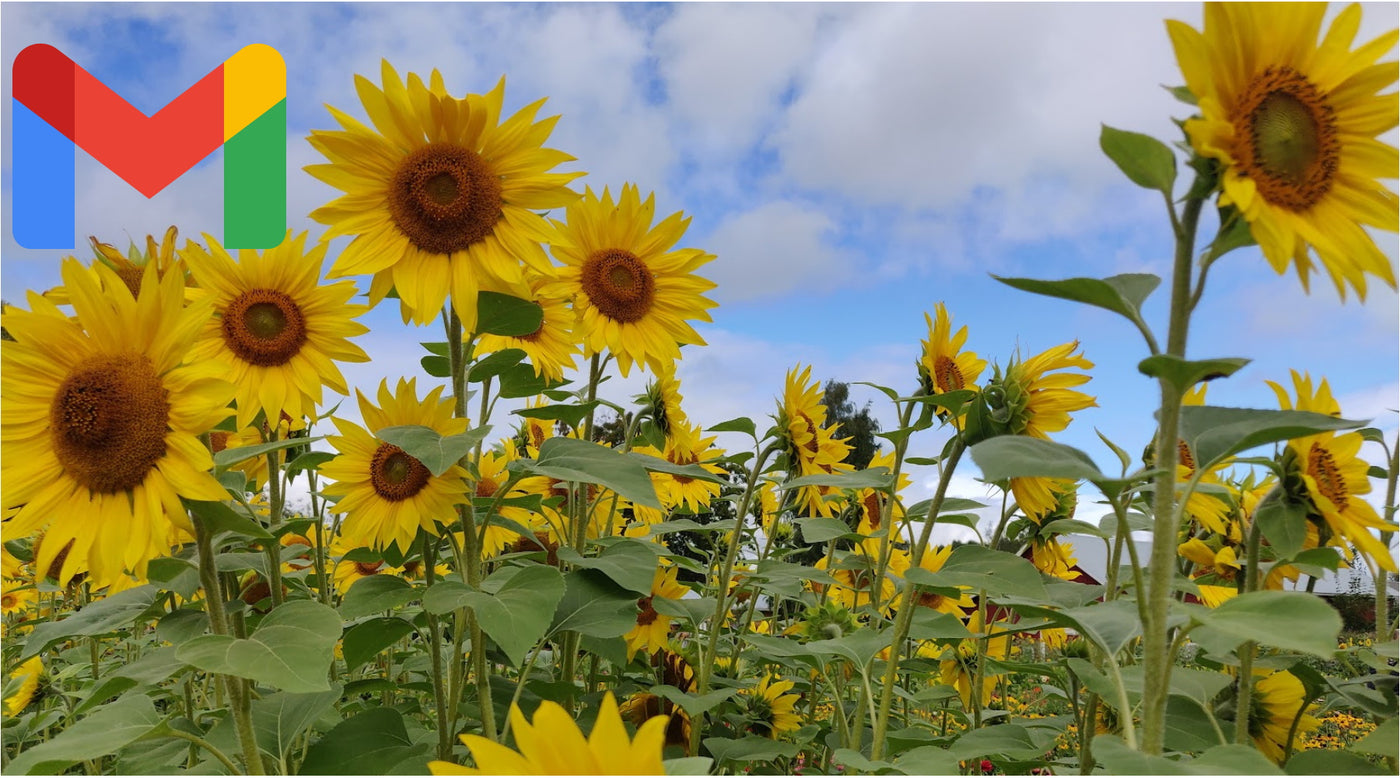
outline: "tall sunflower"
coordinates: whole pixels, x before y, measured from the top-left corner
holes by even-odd
[[[607,350],[616,357],[622,377],[626,377],[633,362],[644,363],[654,371],[679,358],[681,344],[706,345],[687,320],[712,321],[707,310],[717,304],[701,295],[716,285],[693,272],[716,257],[697,249],[673,249],[690,222],[679,211],[652,227],[655,207],[653,194],[643,202],[635,185],[625,184],[616,203],[605,187],[601,199],[589,187],[582,198],[567,208],[567,223],[554,221],[560,235],[550,251],[564,265],[557,270],[559,280],[545,288],[549,293],[573,298],[586,353],[589,357]]]
[[[1201,32],[1179,21],[1167,21],[1168,31],[1187,85],[1199,102],[1200,115],[1184,125],[1196,153],[1222,163],[1220,204],[1237,206],[1269,263],[1282,275],[1293,262],[1306,291],[1314,259],[1320,261],[1344,299],[1348,283],[1364,301],[1368,273],[1395,287],[1397,282],[1391,263],[1364,227],[1397,232],[1397,197],[1376,179],[1394,178],[1400,161],[1396,148],[1376,139],[1397,125],[1395,92],[1379,93],[1398,79],[1395,62],[1376,62],[1396,44],[1396,30],[1352,50],[1362,14],[1359,4],[1344,8],[1318,43],[1327,4],[1207,3]]]
[[[783,441],[790,471],[799,476],[826,474],[854,470],[852,466],[843,461],[851,450],[845,439],[835,439],[834,427],[826,427],[827,410],[822,401],[821,384],[810,380],[811,368],[798,365],[787,373],[783,395],[776,418],[780,437]],[[831,516],[831,507],[824,497],[835,492],[830,487],[806,486],[799,493],[799,501],[811,516]]]
[[[928,339],[922,342],[922,352],[918,364],[918,369],[921,386],[926,394],[940,394],[970,388],[976,391],[976,381],[987,364],[973,352],[962,350],[968,336],[967,326],[962,326],[955,334],[952,330],[951,319],[943,303],[939,302],[935,307],[935,319],[924,313],[929,331]],[[947,416],[947,410],[939,408],[939,416]],[[953,420],[955,424],[961,424],[961,418]]]
[[[369,331],[366,326],[351,320],[366,311],[364,306],[349,303],[357,292],[352,281],[318,286],[326,245],[320,242],[308,252],[305,248],[306,233],[294,236],[289,232],[283,243],[262,253],[243,248],[236,262],[212,236],[205,235],[209,250],[190,242],[182,252],[203,294],[212,301],[214,316],[207,317],[200,338],[191,352],[193,358],[211,358],[226,364],[228,378],[237,385],[237,418],[240,429],[250,425],[260,410],[269,419],[278,419],[284,413],[294,420],[311,414],[321,401],[323,384],[340,394],[350,394],[335,361],[366,362],[370,357],[346,339]]]
[[[603,699],[591,733],[586,739],[573,716],[556,702],[546,700],[537,708],[532,722],[527,721],[517,705],[511,707],[511,730],[517,746],[517,751],[478,735],[460,735],[461,742],[469,748],[476,766],[470,768],[443,761],[429,762],[432,775],[660,775],[665,773],[662,758],[668,719],[664,716],[649,717],[633,737],[628,736],[614,695],[609,691]]]
[[[148,560],[168,553],[172,522],[188,525],[181,499],[223,500],[228,493],[209,473],[213,459],[198,437],[226,418],[233,389],[224,379],[222,365],[186,354],[211,310],[207,304],[184,305],[184,278],[173,272],[158,279],[155,267],[147,266],[137,298],[105,264],[88,269],[75,260],[66,260],[60,272],[77,317],[70,319],[31,294],[40,311],[24,311],[11,306],[0,320],[13,339],[0,353],[4,456],[0,471],[4,508],[22,506],[6,523],[7,534],[18,538],[46,528],[45,540],[36,551],[35,569],[48,571],[61,551],[71,551],[57,572],[58,584],[65,585],[84,564],[98,587],[115,581],[128,569],[143,575]]]
[[[1340,434],[1331,431],[1288,441],[1283,458],[1285,470],[1289,475],[1284,484],[1301,484],[1293,487],[1296,495],[1311,505],[1314,518],[1320,519],[1330,538],[1323,543],[1347,548],[1339,539],[1344,539],[1385,571],[1396,572],[1397,566],[1391,550],[1374,535],[1372,530],[1397,531],[1397,525],[1385,522],[1362,496],[1371,491],[1367,462],[1358,456],[1363,440],[1360,431]],[[1315,392],[1309,374],[1291,371],[1297,399],[1295,404],[1284,387],[1269,381],[1283,408],[1340,416],[1340,410],[1324,378]]]
[[[523,270],[550,276],[552,268],[540,244],[554,240],[553,230],[536,211],[565,207],[579,197],[566,184],[584,173],[550,173],[551,168],[575,158],[544,146],[559,117],[534,120],[545,100],[534,101],[503,121],[504,77],[489,93],[451,97],[436,69],[427,83],[411,72],[406,85],[387,60],[381,64],[382,88],[357,74],[355,86],[373,129],[333,107],[329,109],[343,130],[313,131],[308,141],[331,162],[307,167],[306,171],[346,194],[311,213],[313,219],[329,227],[322,240],[344,235],[355,236],[333,265],[330,277],[374,273],[369,301],[377,305],[392,288],[398,291],[404,320],[426,325],[438,316],[450,291],[455,309],[469,332],[475,328],[477,294],[482,289],[529,296]]]
[[[437,386],[421,401],[417,399],[415,379],[400,379],[392,395],[385,380],[380,383],[377,407],[357,390],[358,401],[366,428],[336,417],[332,419],[341,434],[327,439],[340,454],[320,468],[323,476],[334,481],[323,488],[324,494],[341,497],[335,509],[347,513],[341,532],[348,543],[382,549],[391,544],[407,551],[419,528],[437,536],[437,521],[450,522],[454,516],[454,505],[467,499],[466,471],[454,464],[441,475],[433,475],[425,465],[399,447],[376,439],[373,434],[384,428],[399,426],[425,426],[445,437],[465,432],[469,421],[453,417],[453,400],[440,398],[445,387]]]
[[[1089,381],[1089,375],[1063,372],[1069,368],[1090,369],[1095,365],[1076,352],[1079,344],[1075,341],[1054,347],[1025,360],[1012,359],[1003,375],[998,368],[986,391],[995,395],[1006,420],[1005,433],[1048,439],[1051,433],[1062,431],[1071,421],[1071,413],[1096,405],[1095,398],[1073,388]],[[1059,502],[1057,493],[1073,489],[1073,483],[1049,478],[1012,478],[1011,489],[1018,505],[1026,516],[1037,522],[1056,508]]]
[[[917,592],[914,601],[916,606],[929,608],[961,618],[965,613],[976,606],[970,587],[958,587],[956,597],[929,589],[922,589]],[[952,554],[953,545],[928,547],[920,560],[918,567],[931,573],[939,572]]]

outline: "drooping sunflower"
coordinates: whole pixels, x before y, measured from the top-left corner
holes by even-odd
[[[326,244],[319,243],[309,251],[305,250],[306,232],[295,236],[290,233],[281,245],[261,253],[250,249],[239,250],[237,262],[212,236],[205,235],[209,250],[189,242],[182,252],[200,289],[213,304],[214,316],[206,318],[201,336],[192,351],[192,357],[213,359],[225,364],[229,378],[237,387],[237,426],[249,427],[260,410],[272,421],[285,413],[294,420],[312,414],[321,401],[323,384],[339,394],[350,394],[336,361],[365,362],[370,358],[347,338],[367,333],[368,327],[351,319],[365,312],[365,306],[349,303],[357,291],[350,281],[318,285]]]
[[[45,541],[36,550],[35,570],[48,571],[61,551],[71,551],[56,573],[61,586],[85,568],[96,586],[113,583],[129,569],[144,577],[145,563],[168,552],[172,521],[188,526],[181,498],[222,501],[228,494],[209,472],[213,459],[198,437],[225,419],[234,388],[225,381],[221,364],[191,356],[191,344],[211,312],[207,304],[184,305],[184,279],[173,272],[158,280],[154,266],[144,272],[140,295],[134,298],[113,271],[101,264],[89,270],[73,259],[62,264],[62,277],[77,316],[71,319],[50,306],[34,312],[11,307],[0,320],[13,339],[0,353],[4,456],[1,468],[4,508],[22,506],[7,523],[7,532],[18,538],[46,528]]]
[[[4,713],[9,716],[17,716],[30,704],[38,690],[44,669],[40,656],[35,655],[18,666],[6,686],[15,685],[13,691],[4,698]]]
[[[1073,545],[1068,542],[1061,543],[1057,536],[1048,537],[1036,534],[1031,541],[1032,564],[1040,571],[1048,575],[1066,580],[1075,580],[1080,574],[1073,569],[1077,563],[1077,559],[1072,555]]]
[[[639,692],[628,697],[620,706],[620,714],[638,728],[642,727],[646,721],[658,716],[669,716],[664,745],[685,748],[688,753],[691,724],[690,718],[684,709],[656,695],[646,692]],[[682,656],[668,650],[659,654],[662,684],[674,687],[686,693],[692,692],[696,686],[693,668]]]
[[[665,648],[672,623],[672,617],[658,613],[653,604],[655,596],[679,601],[690,590],[676,580],[678,568],[672,565],[657,568],[649,595],[638,600],[638,612],[635,626],[624,636],[627,644],[629,662],[640,649],[649,652]]]
[[[587,357],[610,350],[624,378],[634,362],[647,364],[654,372],[680,357],[681,345],[706,343],[687,321],[712,321],[707,310],[717,304],[701,295],[716,285],[693,272],[716,257],[697,249],[673,249],[690,223],[679,211],[652,227],[655,207],[653,194],[643,202],[635,185],[625,184],[616,203],[606,187],[600,199],[589,187],[582,198],[567,208],[567,223],[554,221],[560,235],[550,251],[564,265],[557,269],[558,280],[545,288],[546,293],[573,298]]]
[[[1368,273],[1395,287],[1397,282],[1392,264],[1363,227],[1397,232],[1397,197],[1376,179],[1394,178],[1399,159],[1396,148],[1376,139],[1397,125],[1397,107],[1394,92],[1379,93],[1398,79],[1396,63],[1376,61],[1394,47],[1398,34],[1394,30],[1355,50],[1351,48],[1362,18],[1359,4],[1346,7],[1319,40],[1326,4],[1207,3],[1201,32],[1175,20],[1166,23],[1187,86],[1198,101],[1201,116],[1187,121],[1184,127],[1197,153],[1222,163],[1220,204],[1237,206],[1269,263],[1282,275],[1293,262],[1306,291],[1314,259],[1320,261],[1344,299],[1347,284],[1364,300]]]
[[[1300,743],[1306,734],[1319,727],[1321,722],[1303,709],[1310,706],[1303,683],[1289,671],[1281,670],[1256,679],[1252,690],[1248,724],[1248,731],[1257,748],[1276,763],[1283,763],[1284,748],[1295,719],[1299,718],[1294,738]]]
[[[798,730],[801,726],[801,719],[794,710],[796,703],[802,698],[797,694],[787,694],[795,685],[794,681],[778,679],[771,675],[766,675],[759,684],[749,690],[746,697],[748,726],[751,732],[774,739],[786,733]]]
[[[1048,439],[1051,433],[1062,431],[1071,421],[1071,413],[1096,405],[1095,398],[1072,388],[1090,381],[1089,375],[1063,372],[1069,368],[1090,369],[1095,365],[1075,352],[1079,344],[1075,341],[1051,348],[1026,360],[1012,359],[1003,375],[998,368],[986,391],[994,395],[1006,416],[1005,433]],[[1074,488],[1069,482],[1046,478],[1012,478],[1011,489],[1018,505],[1026,516],[1037,522],[1055,509],[1058,502],[1057,493]]]
[[[652,378],[648,383],[646,391],[638,400],[644,404],[654,423],[663,435],[669,436],[671,429],[684,423],[688,420],[681,408],[683,397],[680,393],[680,385],[676,376],[675,362],[663,364],[660,369],[654,370]]]
[[[120,281],[134,297],[139,295],[142,276],[147,265],[153,265],[159,278],[169,272],[176,272],[186,279],[189,269],[176,251],[175,242],[178,236],[178,229],[172,225],[166,231],[159,246],[153,235],[147,235],[144,251],[132,243],[125,256],[112,244],[100,242],[94,235],[89,237],[90,244],[98,261],[113,270]],[[44,293],[45,297],[58,304],[66,304],[71,300],[65,287],[59,286]]]
[[[1385,522],[1362,496],[1371,491],[1367,462],[1358,456],[1363,440],[1360,432],[1338,433],[1330,431],[1288,441],[1283,457],[1285,470],[1290,476],[1284,483],[1302,484],[1296,496],[1308,502],[1331,536],[1323,543],[1347,548],[1338,538],[1344,539],[1385,571],[1396,572],[1397,568],[1393,553],[1371,530],[1396,531],[1397,525]],[[1292,375],[1297,401],[1293,402],[1285,388],[1269,381],[1284,410],[1293,409],[1340,416],[1340,410],[1324,378],[1314,393],[1310,375],[1293,371]]]
[[[479,337],[477,350],[480,355],[511,349],[523,350],[536,375],[553,382],[561,381],[565,370],[575,370],[574,356],[581,353],[574,331],[575,317],[566,299],[547,297],[538,292],[544,282],[537,277],[530,280],[531,300],[541,306],[543,314],[541,325],[535,332],[520,336],[502,336],[486,333]]]
[[[845,439],[837,439],[833,428],[826,427],[827,410],[822,401],[823,394],[820,383],[810,381],[811,365],[803,368],[799,365],[787,372],[783,397],[780,403],[776,420],[788,460],[788,468],[798,475],[805,476],[850,471],[853,467],[843,461],[851,450]],[[830,516],[832,509],[825,497],[836,492],[831,487],[807,486],[800,490],[798,499],[810,516]]]
[[[333,108],[329,110],[344,130],[313,131],[308,141],[331,162],[305,167],[309,173],[346,194],[311,213],[313,219],[329,227],[322,240],[344,235],[355,237],[337,259],[329,275],[374,274],[369,301],[376,306],[392,288],[399,293],[404,320],[426,325],[439,315],[449,294],[467,332],[475,330],[478,291],[487,290],[529,297],[524,270],[547,276],[553,272],[541,244],[555,240],[551,225],[535,212],[567,206],[579,197],[566,184],[584,173],[547,172],[574,157],[544,146],[559,117],[534,120],[545,100],[534,101],[503,121],[504,77],[489,93],[450,97],[440,73],[434,70],[427,84],[410,72],[406,85],[387,60],[381,66],[382,88],[357,74],[356,89],[373,128]]]
[[[968,336],[967,326],[963,326],[954,334],[952,330],[951,319],[943,303],[939,302],[935,307],[935,319],[924,313],[929,332],[928,340],[922,341],[922,350],[918,365],[921,387],[926,394],[940,394],[965,389],[976,389],[976,381],[988,363],[973,352],[962,350]],[[939,407],[938,412],[941,417],[946,417],[947,411]],[[954,424],[962,424],[959,418],[954,420]]]
[[[855,505],[858,512],[857,532],[864,535],[873,535],[882,529],[884,507],[889,501],[889,496],[883,489],[863,488],[855,492]],[[869,468],[883,467],[893,473],[895,462],[895,452],[891,450],[872,457]],[[899,527],[905,515],[902,501],[897,499],[889,506],[891,526]],[[896,496],[913,482],[907,472],[901,472],[896,490]]]
[[[444,386],[437,386],[420,401],[416,396],[416,379],[400,379],[392,395],[385,380],[380,383],[377,407],[357,390],[357,397],[366,428],[337,417],[332,419],[341,435],[327,438],[339,454],[319,471],[332,482],[323,487],[324,494],[341,497],[335,510],[347,513],[341,532],[348,543],[382,549],[392,544],[406,552],[420,527],[434,536],[438,534],[437,522],[454,522],[454,506],[467,498],[467,472],[455,463],[440,475],[434,475],[425,465],[399,447],[377,439],[374,435],[383,428],[402,426],[426,426],[444,437],[464,433],[469,421],[453,417],[453,400],[441,398]]]
[[[518,751],[476,735],[460,735],[461,742],[469,748],[476,765],[470,768],[443,761],[433,761],[428,764],[432,775],[660,775],[665,773],[662,758],[668,720],[665,715],[646,719],[633,738],[628,736],[614,695],[609,691],[602,701],[592,732],[585,738],[573,716],[557,703],[547,700],[541,703],[530,723],[515,704],[511,709],[511,729]]]

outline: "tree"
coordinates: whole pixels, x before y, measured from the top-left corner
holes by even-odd
[[[879,421],[871,415],[869,401],[858,410],[850,399],[848,384],[830,379],[825,386],[823,402],[828,412],[828,422],[833,425],[839,425],[836,431],[837,438],[849,438],[851,450],[843,461],[859,470],[867,468],[880,447],[874,436],[880,431]]]

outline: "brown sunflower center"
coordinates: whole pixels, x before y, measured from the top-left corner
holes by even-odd
[[[380,570],[385,564],[381,561],[377,562],[354,562],[355,571],[362,576],[370,576],[378,574]]]
[[[217,430],[209,433],[210,452],[216,454],[228,448],[228,443],[232,433]]]
[[[593,305],[606,316],[616,321],[630,323],[642,319],[650,310],[655,298],[655,279],[647,266],[632,253],[619,249],[608,249],[595,252],[584,262],[581,273],[581,286]]]
[[[920,591],[916,601],[919,606],[937,609],[943,605],[945,599],[943,595],[928,591]]]
[[[502,183],[490,165],[474,151],[448,143],[433,143],[419,149],[406,157],[397,170],[389,186],[388,205],[391,217],[407,238],[421,250],[435,254],[450,254],[464,249],[490,235],[502,216]]]
[[[69,476],[92,492],[106,494],[129,490],[141,483],[166,452],[169,411],[168,392],[146,356],[129,354],[94,358],[70,373],[57,390],[50,409],[50,428],[55,454]]]
[[[813,454],[819,453],[820,449],[817,433],[817,427],[814,421],[806,414],[799,411],[795,414],[806,424],[808,437],[802,447]]]
[[[381,498],[391,502],[399,502],[415,496],[426,486],[431,476],[430,472],[421,462],[398,447],[387,443],[381,443],[372,457],[370,467],[370,479],[372,487]]]
[[[1314,442],[1309,450],[1307,472],[1317,484],[1319,492],[1334,504],[1339,512],[1347,509],[1349,495],[1345,480],[1338,467],[1332,453]]]
[[[1334,113],[1326,98],[1311,81],[1291,68],[1271,66],[1252,79],[1241,94],[1234,124],[1236,135],[1241,141],[1238,155],[1242,173],[1254,180],[1260,194],[1271,204],[1296,211],[1309,209],[1328,193],[1337,170],[1340,146]]]
[[[5,593],[0,596],[0,607],[7,611],[14,609],[18,605],[19,601],[18,596],[12,593]]]
[[[954,360],[944,355],[939,355],[935,362],[935,375],[938,389],[942,392],[948,392],[963,389],[965,385],[965,378]]]
[[[144,271],[144,266],[134,265],[126,265],[115,270],[118,277],[128,289],[134,299],[139,297],[139,292]]]
[[[638,600],[637,604],[640,610],[636,618],[636,623],[641,626],[647,626],[655,622],[659,614],[654,608],[652,602],[654,597],[648,596]]]
[[[286,293],[269,289],[253,289],[242,293],[229,304],[222,314],[221,328],[225,343],[238,358],[250,364],[263,367],[275,367],[285,364],[298,354],[307,341],[308,333],[306,318],[300,306]]]
[[[1195,464],[1194,459],[1188,446],[1184,440],[1178,440],[1178,454],[1179,464],[1187,467],[1190,471],[1194,472],[1195,468]]]
[[[495,480],[487,477],[483,477],[478,481],[475,492],[476,496],[480,498],[490,498],[494,496],[496,491],[499,487]]]
[[[862,505],[867,519],[874,530],[880,529],[882,518],[882,508],[878,493],[872,490],[862,498]]]

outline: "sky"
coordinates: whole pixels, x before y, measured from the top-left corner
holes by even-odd
[[[248,43],[267,43],[282,53],[288,68],[288,226],[314,238],[324,230],[305,215],[339,194],[300,169],[323,160],[305,140],[311,129],[335,129],[326,104],[364,118],[353,88],[354,73],[378,81],[381,59],[402,73],[441,70],[452,93],[486,92],[504,75],[507,113],[547,96],[542,115],[562,116],[548,144],[578,158],[559,169],[588,172],[576,185],[617,190],[624,182],[656,193],[658,216],[681,210],[693,218],[682,244],[717,256],[699,272],[717,283],[713,321],[696,327],[709,345],[687,347],[679,367],[685,411],[706,426],[741,415],[766,418],[795,364],[813,364],[813,377],[872,382],[908,393],[917,386],[914,365],[927,333],[923,316],[942,300],[959,326],[968,325],[968,347],[987,360],[1003,364],[1018,350],[1025,357],[1076,338],[1095,367],[1087,388],[1099,405],[1078,414],[1059,440],[1088,451],[1105,470],[1117,459],[1096,439],[1096,429],[1135,454],[1147,443],[1153,429],[1155,382],[1135,371],[1147,350],[1132,325],[1107,312],[1038,297],[996,283],[990,274],[1046,278],[1168,272],[1173,247],[1161,197],[1128,182],[1098,148],[1101,123],[1174,141],[1190,109],[1161,88],[1182,83],[1163,23],[1167,17],[1200,27],[1199,4],[0,4],[4,132],[11,124],[10,63],[31,43],[52,43],[134,105],[151,114]],[[1254,362],[1210,389],[1210,404],[1276,407],[1266,379],[1287,384],[1290,368],[1327,377],[1347,417],[1373,420],[1393,441],[1400,360],[1396,292],[1374,284],[1363,306],[1350,294],[1344,305],[1323,277],[1305,295],[1295,275],[1277,276],[1255,248],[1235,251],[1215,267],[1193,323],[1188,357],[1248,356]],[[148,202],[84,152],[77,152],[77,253],[18,248],[12,238],[8,206],[0,245],[0,296],[20,302],[28,289],[58,284],[58,261],[65,253],[87,256],[86,235],[121,246],[178,225],[182,238],[221,232],[222,152],[217,152]],[[401,324],[396,305],[381,306],[363,319],[373,331],[357,340],[373,362],[343,367],[351,385],[370,391],[383,378],[420,375],[417,342],[442,339],[440,331]],[[1397,4],[1366,4],[1359,40],[1370,40],[1395,24]],[[972,468],[958,472],[951,493],[985,500],[991,493]],[[895,426],[894,408],[876,391],[853,386],[887,430]],[[646,377],[607,381],[603,396],[623,403],[643,388]],[[1148,300],[1144,316],[1157,332],[1166,330],[1166,288]],[[911,456],[933,456],[942,447],[934,431],[913,437]],[[916,468],[908,497],[916,501],[932,494],[934,475]],[[11,197],[11,149],[4,145],[3,196]],[[1399,251],[1393,234],[1375,236],[1393,263]]]

